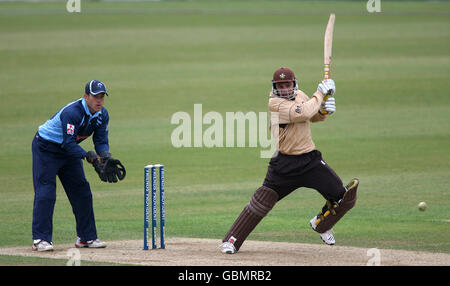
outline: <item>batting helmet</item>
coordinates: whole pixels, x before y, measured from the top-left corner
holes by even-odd
[[[281,67],[274,71],[272,82],[272,92],[275,96],[290,99],[294,99],[296,95],[296,91],[298,90],[298,82],[293,71],[289,68],[285,67]],[[293,88],[285,89],[277,89],[276,86],[277,83],[282,83],[285,82],[291,82],[295,83]]]

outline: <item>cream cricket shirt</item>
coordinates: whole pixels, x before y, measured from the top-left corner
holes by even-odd
[[[269,111],[271,114],[271,131],[274,133],[278,130],[278,135],[272,134],[275,141],[278,137],[278,149],[281,153],[289,155],[297,155],[307,153],[315,149],[315,145],[311,138],[310,122],[322,121],[326,119],[326,115],[318,114],[323,98],[322,92],[316,91],[310,99],[303,91],[299,90],[296,93],[295,101],[277,97],[270,93],[269,106]],[[279,119],[278,124],[279,128],[276,128],[276,119]]]

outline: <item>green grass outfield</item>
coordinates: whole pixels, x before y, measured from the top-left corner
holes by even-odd
[[[170,123],[174,112],[183,111],[193,115],[194,104],[202,104],[203,112],[215,111],[225,116],[226,112],[266,112],[272,74],[278,66],[290,66],[296,73],[302,90],[311,95],[321,79],[323,58],[323,36],[329,13],[337,13],[333,46],[333,77],[337,85],[337,112],[324,123],[313,124],[313,140],[328,162],[345,182],[356,176],[361,180],[357,205],[334,229],[338,245],[415,250],[450,253],[450,51],[450,2],[398,2],[382,1],[382,13],[367,13],[365,1],[307,2],[285,1],[187,1],[112,3],[82,1],[81,13],[66,13],[64,1],[53,3],[0,3],[0,247],[31,245],[31,228],[33,197],[31,166],[31,142],[38,127],[64,105],[82,96],[85,83],[93,78],[101,80],[108,86],[110,95],[105,102],[110,114],[110,145],[113,156],[119,158],[127,168],[127,179],[117,184],[101,183],[91,166],[86,165],[86,172],[93,191],[97,229],[101,240],[143,239],[143,166],[157,161],[166,165],[166,236],[222,238],[256,189],[262,184],[269,159],[260,158],[260,148],[173,148],[170,135],[177,126]],[[325,200],[312,189],[299,189],[277,204],[249,237],[254,240],[323,243],[308,225],[309,219],[319,211]],[[54,244],[73,242],[76,238],[74,218],[67,198],[59,182],[54,217]],[[417,210],[417,203],[426,201],[429,207],[424,213]],[[93,149],[90,138],[81,144],[87,150]]]

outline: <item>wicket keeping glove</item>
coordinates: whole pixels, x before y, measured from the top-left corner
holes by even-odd
[[[104,165],[101,161],[99,156],[93,151],[88,151],[85,158],[87,162],[91,163],[102,181],[106,182],[107,181],[107,177],[104,171]]]
[[[111,183],[111,182],[115,183],[119,180],[123,180],[126,176],[126,172],[125,168],[120,161],[120,160],[109,157],[111,158],[105,160],[103,169],[105,174],[106,174],[107,180],[107,181]]]
[[[87,162],[91,163],[92,165],[95,160],[98,160],[98,155],[93,151],[88,151],[86,154],[85,158]]]
[[[95,170],[103,182],[115,183],[119,180],[123,180],[125,178],[126,172],[125,168],[119,160],[113,158],[109,152],[102,152],[101,156],[97,156],[97,154],[93,151],[89,151],[86,155],[86,160],[93,165]]]

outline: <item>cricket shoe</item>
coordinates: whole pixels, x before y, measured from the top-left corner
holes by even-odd
[[[234,254],[236,252],[236,248],[235,247],[232,243],[228,242],[224,242],[221,246],[221,252],[225,254]]]
[[[40,251],[38,252],[47,251],[54,251],[53,246],[51,242],[49,242],[39,239],[35,240],[33,240],[32,250],[35,251]]]
[[[329,230],[323,233],[319,233],[320,236],[323,242],[329,245],[334,245],[335,243],[335,239],[333,234],[332,229]],[[313,230],[317,229],[316,228],[316,226],[315,222],[317,221],[318,217],[316,216],[310,220],[310,225]]]
[[[105,248],[106,246],[106,242],[102,241],[101,241],[98,239],[87,241],[82,241],[78,236],[75,245],[75,247],[80,248]]]

